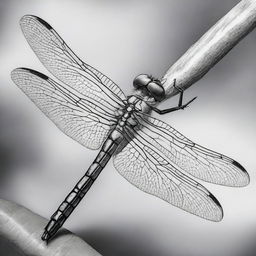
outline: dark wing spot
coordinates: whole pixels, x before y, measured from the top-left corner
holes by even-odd
[[[25,70],[31,73],[32,74],[37,76],[45,80],[48,80],[49,79],[48,76],[45,75],[37,71],[27,68],[22,68],[20,69]]]
[[[50,27],[52,26],[47,23],[47,22],[40,18],[36,16],[32,16],[34,17],[42,24],[47,28],[50,30],[54,28]]]
[[[236,161],[234,159],[232,163],[233,164],[244,172],[247,173],[247,172],[243,166]]]
[[[216,205],[220,208],[222,213],[222,217],[219,221],[223,218],[223,213],[224,215],[222,207],[220,203],[214,195],[210,193],[209,196]]]

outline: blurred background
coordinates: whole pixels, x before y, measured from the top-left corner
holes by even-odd
[[[80,58],[101,71],[115,81],[125,93],[130,94],[132,90],[132,79],[140,73],[148,73],[161,78],[167,69],[220,18],[239,2],[238,0],[142,0],[136,1],[96,0],[37,0],[0,0],[0,7],[0,197],[14,201],[49,219],[59,204],[82,175],[98,152],[86,149],[65,135],[54,126],[13,83],[10,78],[10,71],[17,67],[29,67],[49,75],[27,44],[19,26],[19,19],[26,14],[34,14],[44,19],[53,26]],[[251,177],[250,186],[243,188],[230,188],[209,184],[202,182],[220,201],[224,209],[224,219],[219,223],[210,222],[189,214],[137,189],[120,176],[110,161],[86,197],[65,224],[65,228],[69,229],[80,236],[103,255],[110,256],[154,256],[244,256],[255,255],[256,247],[256,174],[256,132],[255,102],[256,90],[256,31],[253,31],[202,79],[186,91],[184,100],[199,96],[188,109],[160,117],[165,121],[199,144],[232,157],[242,164],[248,171]],[[0,243],[0,255],[21,255],[1,238]],[[173,106],[177,104],[178,98],[171,98],[160,107]]]

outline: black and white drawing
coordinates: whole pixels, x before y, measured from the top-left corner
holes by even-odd
[[[160,110],[157,105],[165,98],[165,92],[163,86],[165,79],[159,80],[149,75],[142,74],[135,78],[133,84],[135,90],[131,96],[125,96],[120,87],[107,77],[89,65],[80,60],[51,26],[43,20],[35,16],[27,15],[21,19],[22,30],[28,42],[42,63],[58,80],[54,80],[43,74],[29,68],[18,68],[12,71],[12,79],[25,94],[67,135],[89,149],[100,149],[99,153],[89,168],[52,216],[50,221],[45,229],[42,239],[48,241],[60,228],[90,188],[111,157],[118,172],[139,189],[156,196],[186,211],[212,221],[220,221],[223,216],[223,210],[217,199],[203,186],[196,181],[191,176],[207,182],[228,186],[237,187],[246,186],[249,182],[249,175],[241,164],[229,157],[198,145],[161,120],[151,117],[150,112],[154,111],[159,114],[163,114],[186,108],[195,98],[183,103],[183,90],[175,85],[175,78],[172,82],[174,86],[179,92],[179,101],[176,107]]]

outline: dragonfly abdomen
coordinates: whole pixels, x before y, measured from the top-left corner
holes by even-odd
[[[48,241],[61,227],[88,191],[96,179],[107,163],[110,159],[112,155],[123,138],[121,131],[115,130],[111,132],[108,138],[104,143],[99,153],[93,162],[90,166],[85,174],[79,181],[73,189],[68,195],[58,208],[56,212],[52,215],[50,220],[46,227],[43,236],[42,234],[42,239]]]

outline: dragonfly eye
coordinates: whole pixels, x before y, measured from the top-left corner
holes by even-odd
[[[160,101],[165,97],[165,92],[163,87],[162,86],[160,81],[159,80],[155,80],[151,82],[147,85],[147,89],[150,93],[155,99],[155,100]]]
[[[133,81],[133,86],[137,89],[143,88],[143,87],[145,88],[152,80],[152,79],[149,75],[143,74],[141,74],[136,77],[135,78]]]

